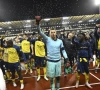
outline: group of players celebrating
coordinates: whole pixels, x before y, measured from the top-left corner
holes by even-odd
[[[12,77],[13,86],[16,87],[17,85],[15,81],[16,74],[16,72],[18,76],[20,81],[21,86],[20,89],[24,89],[24,83],[22,74],[21,69],[20,59],[23,58],[25,67],[25,74],[29,73],[28,72],[29,69],[31,74],[33,71],[33,64],[35,61],[35,65],[37,70],[38,77],[37,75],[37,81],[39,81],[41,77],[40,74],[40,67],[43,67],[44,75],[44,79],[48,81],[48,77],[47,79],[48,76],[50,80],[50,86],[51,90],[59,90],[60,86],[61,67],[61,56],[65,57],[64,58],[64,74],[66,74],[65,69],[69,69],[68,67],[70,66],[69,61],[71,64],[69,55],[67,55],[67,51],[66,47],[67,45],[66,40],[62,40],[58,38],[57,39],[57,34],[56,30],[50,30],[48,34],[48,36],[42,32],[39,23],[41,19],[41,18],[40,16],[36,16],[36,23],[38,31],[38,33],[37,37],[33,38],[34,37],[29,37],[25,34],[22,35],[24,36],[20,38],[19,36],[15,38],[15,41],[11,40],[5,40],[5,37],[3,36],[1,37],[0,56],[0,66],[3,72],[4,78],[6,79],[10,79],[10,74]],[[76,36],[73,35],[71,40],[72,42],[76,47],[75,46],[77,53],[77,63],[76,82],[76,88],[78,88],[79,84],[80,74],[83,73],[84,73],[85,79],[85,84],[90,88],[92,88],[88,82],[89,80],[89,60],[94,58],[92,57],[94,56],[96,60],[95,63],[95,73],[97,73],[98,65],[100,61],[100,21],[99,19],[96,23],[96,27],[94,31],[93,37],[94,45],[89,44],[91,43],[90,42],[86,40],[85,34],[81,32]],[[71,67],[71,72],[72,70],[72,65]],[[94,47],[92,48],[91,46],[92,46]],[[56,83],[55,81],[56,79]]]

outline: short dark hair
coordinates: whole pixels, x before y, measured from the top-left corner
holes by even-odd
[[[86,36],[82,31],[80,34],[79,32],[77,36],[81,34],[82,35],[85,37]]]
[[[36,32],[33,32],[32,35],[36,35]]]
[[[12,40],[8,40],[7,43],[7,47],[10,48],[8,47],[13,47],[13,41]]]

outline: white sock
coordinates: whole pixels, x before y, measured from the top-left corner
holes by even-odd
[[[30,69],[30,73],[32,73],[32,69]]]
[[[87,82],[85,83],[87,87],[92,88],[90,84]]]
[[[20,89],[24,89],[24,84],[21,84],[21,85]]]
[[[78,88],[79,85],[79,81],[76,81],[76,86],[75,84],[76,88]]]
[[[14,82],[13,81],[13,86],[16,87],[18,85]]]
[[[49,79],[45,76],[44,77],[44,78],[47,82]]]
[[[38,75],[37,81],[39,81],[41,77],[39,76]]]

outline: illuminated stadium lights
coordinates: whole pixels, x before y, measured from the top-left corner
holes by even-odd
[[[31,20],[26,20],[26,22],[31,22]]]
[[[70,22],[64,22],[63,20],[62,24],[68,24]]]
[[[100,0],[95,0],[95,5],[99,6],[99,15],[100,13]]]
[[[10,30],[12,27],[9,27]]]
[[[45,21],[50,21],[50,18],[46,18],[46,19],[43,20]]]
[[[9,21],[5,23],[10,24],[12,23]]]
[[[95,20],[89,20],[89,22],[93,22]]]
[[[84,21],[78,21],[78,23],[82,23]]]
[[[100,0],[95,0],[95,5],[99,5],[100,4]]]
[[[1,27],[0,30],[2,29]]]
[[[62,17],[63,20],[70,18],[68,17]]]

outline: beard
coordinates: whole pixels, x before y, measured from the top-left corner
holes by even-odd
[[[54,40],[57,38],[55,37],[57,36],[53,35],[50,37]]]

